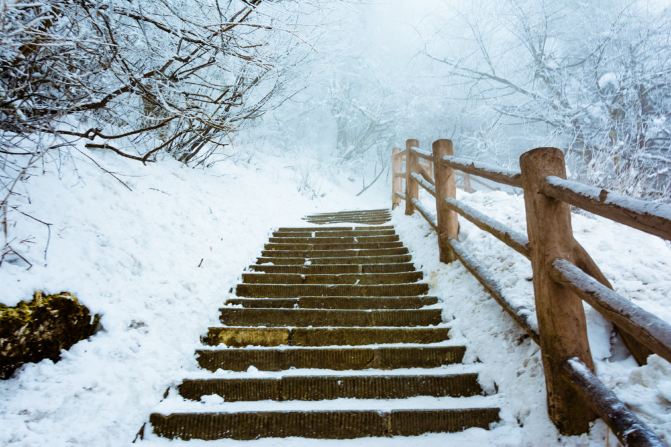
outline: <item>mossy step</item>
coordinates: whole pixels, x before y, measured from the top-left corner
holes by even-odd
[[[279,327],[272,328],[264,327],[253,328],[247,327],[215,327],[209,329],[204,341],[210,345],[223,345],[236,347],[255,346],[323,346],[346,345],[350,346],[389,343],[410,343],[421,344],[436,343],[447,340],[449,336],[449,329],[444,327],[418,328],[388,328],[344,327],[321,328]]]
[[[293,237],[289,236],[283,237],[271,237],[269,240],[270,243],[285,243],[308,244],[347,244],[364,243],[399,242],[399,236],[395,235],[382,235],[378,236],[343,237],[345,236],[337,237]]]
[[[381,310],[337,309],[293,309],[271,308],[221,308],[220,321],[224,324],[230,326],[267,326],[271,327],[284,326],[300,327],[321,326],[359,327],[372,326],[425,326],[441,324],[442,320],[440,309]]]
[[[353,274],[358,273],[362,274],[375,273],[390,273],[411,272],[415,270],[413,263],[397,263],[395,264],[339,264],[317,265],[251,265],[249,269],[256,272],[275,273],[315,274]]]
[[[279,257],[300,258],[304,258],[343,257],[370,257],[396,255],[403,255],[408,253],[407,247],[399,247],[397,248],[371,249],[356,249],[334,250],[262,250],[262,257],[270,257],[275,258]]]
[[[477,380],[477,374],[466,374],[436,375],[383,375],[361,376],[288,376],[277,378],[261,378],[184,380],[178,387],[179,395],[190,400],[200,400],[202,396],[217,395],[223,397],[226,402],[267,400],[282,401],[296,400],[309,401],[327,400],[343,398],[372,399],[397,399],[421,396],[446,397],[470,397],[484,394]]]
[[[373,227],[367,230],[343,230],[339,231],[335,230],[325,231],[276,231],[272,233],[273,237],[283,238],[290,237],[313,238],[318,239],[324,238],[347,237],[372,237],[393,236],[397,236],[393,229],[376,229]]]
[[[291,368],[330,369],[338,371],[372,369],[388,370],[400,368],[434,368],[449,364],[461,363],[466,348],[461,346],[416,347],[358,347],[336,348],[247,348],[203,349],[197,351],[197,361],[202,368],[212,371],[220,369],[234,371],[246,371],[251,366],[263,371],[283,371]]]
[[[340,231],[351,230],[358,231],[381,230],[394,230],[394,227],[390,225],[386,226],[377,226],[373,227],[363,226],[334,226],[326,227],[322,226],[300,227],[281,227],[276,230],[278,232],[321,232]]]
[[[337,264],[386,264],[407,263],[412,260],[411,255],[407,254],[403,255],[371,256],[360,256],[354,257],[350,256],[342,257],[296,257],[292,258],[282,257],[272,257],[264,256],[257,258],[257,264],[292,265],[314,265]]]
[[[399,241],[395,242],[370,242],[372,243],[362,242],[332,243],[328,244],[296,243],[291,242],[287,243],[283,242],[279,243],[269,243],[264,245],[265,250],[299,251],[305,251],[340,250],[359,250],[380,249],[399,248],[403,247],[402,242]]]
[[[275,273],[244,273],[242,277],[243,283],[254,284],[398,284],[415,282],[423,279],[423,272],[403,272],[401,273],[332,274],[297,274]]]
[[[378,285],[308,284],[240,284],[236,286],[236,295],[240,297],[261,297],[272,298],[310,296],[410,296],[425,295],[428,291],[428,285],[425,283],[406,283],[404,284]]]
[[[437,297],[428,296],[416,297],[342,297],[334,296],[332,297],[310,297],[288,298],[235,298],[227,300],[225,304],[235,305],[239,305],[246,308],[292,308],[315,309],[415,309],[430,305],[435,305],[438,301]]]
[[[499,408],[469,408],[463,409],[368,411],[343,410],[337,411],[275,412],[215,413],[178,413],[169,415],[153,414],[149,418],[154,431],[157,435],[169,438],[212,440],[227,438],[242,440],[250,440],[269,437],[294,437],[324,439],[348,439],[366,437],[415,436],[427,433],[461,431],[472,427],[487,428],[493,423],[499,421]]]

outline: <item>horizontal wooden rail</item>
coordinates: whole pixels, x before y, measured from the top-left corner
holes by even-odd
[[[655,203],[627,197],[616,194],[603,189],[567,180],[554,176],[548,176],[541,190],[545,195],[578,207],[590,212],[671,241],[671,206],[659,203]]]
[[[412,150],[418,157],[429,161],[433,162],[433,157],[432,153],[426,152],[421,149],[417,147],[413,147]]]
[[[418,166],[418,172],[426,181],[432,185],[435,185],[434,179],[432,177],[422,165]]]
[[[420,213],[424,218],[432,227],[435,230],[437,230],[437,221],[418,199],[413,199],[412,201],[414,206]]]
[[[625,446],[648,447],[664,447],[665,445],[646,424],[645,424],[619,400],[615,394],[599,380],[585,364],[577,358],[571,358],[564,363],[563,369],[574,389],[583,396],[584,401],[588,403],[599,417],[603,419]]]
[[[398,192],[396,192],[396,196],[400,198],[402,200],[406,200],[406,196],[402,193]]]
[[[534,310],[523,306],[515,306],[506,299],[500,287],[491,274],[483,267],[471,256],[467,252],[462,243],[455,240],[449,240],[449,244],[459,260],[464,266],[478,281],[495,300],[532,339],[537,343],[539,342],[538,334],[532,327],[529,321],[529,316],[533,315]]]
[[[405,178],[406,174],[405,172],[400,172],[398,173],[394,173],[394,177],[397,178]]]
[[[502,183],[507,185],[522,188],[520,172],[502,169],[495,166],[475,162],[471,160],[450,156],[445,156],[441,161],[454,169],[491,180],[495,182]]]
[[[414,173],[411,175],[413,178],[419,185],[433,196],[434,196],[435,198],[436,194],[435,186],[427,181],[420,175],[418,173]]]
[[[639,307],[609,288],[603,285],[569,261],[562,259],[558,259],[553,262],[553,276],[558,282],[571,289],[606,318],[639,341],[653,352],[671,362],[671,325],[653,314]]]
[[[524,235],[509,228],[497,221],[492,219],[475,209],[456,199],[446,198],[445,201],[447,206],[461,215],[481,229],[488,232],[524,256],[530,258],[529,249],[529,245],[528,238]]]

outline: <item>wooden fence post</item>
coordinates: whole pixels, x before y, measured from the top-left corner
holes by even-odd
[[[406,165],[405,169],[406,173],[406,189],[405,193],[406,199],[405,215],[413,215],[415,207],[412,202],[415,199],[419,197],[419,186],[415,180],[410,176],[414,172],[418,172],[418,161],[412,150],[413,147],[419,147],[419,141],[415,139],[408,139],[406,142]]]
[[[443,156],[454,154],[452,140],[441,139],[432,143],[434,175],[436,196],[437,227],[439,246],[439,257],[441,262],[449,263],[457,259],[449,245],[448,240],[457,238],[459,229],[458,216],[456,212],[450,209],[445,205],[444,198],[456,198],[456,175],[452,168],[441,163]]]
[[[552,263],[557,257],[573,261],[573,236],[569,206],[564,202],[550,198],[540,192],[546,176],[566,177],[564,156],[561,150],[554,148],[537,148],[523,154],[520,159],[526,214],[528,236],[531,248],[531,259],[536,311],[538,320],[540,343],[546,383],[548,410],[551,419],[563,434],[577,434],[587,432],[589,424],[596,416],[587,404],[575,393],[561,367],[569,358],[576,357],[593,370],[593,363],[587,337],[585,316],[581,299],[568,289],[555,282],[551,276]]]
[[[396,194],[401,192],[403,179],[396,175],[401,173],[402,165],[402,158],[400,154],[401,150],[395,147],[392,151],[392,209],[395,209],[400,203],[401,199]]]

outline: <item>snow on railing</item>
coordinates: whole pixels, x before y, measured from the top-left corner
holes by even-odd
[[[582,300],[587,302],[615,325],[636,359],[643,360],[651,352],[671,361],[671,325],[637,306],[611,289],[608,281],[588,254],[573,237],[569,204],[671,241],[671,207],[615,194],[607,191],[567,180],[563,151],[552,148],[539,148],[524,153],[520,158],[521,171],[512,171],[454,156],[452,142],[448,140],[434,141],[432,154],[419,149],[419,142],[413,139],[406,142],[406,150],[395,149],[392,158],[392,206],[396,208],[405,199],[407,216],[417,210],[437,232],[440,260],[444,262],[459,260],[501,306],[541,347],[548,392],[548,408],[550,417],[563,434],[584,433],[595,413],[606,422],[625,445],[663,445],[659,438],[624,405],[593,373]],[[458,214],[528,258],[532,264],[537,323],[532,319],[534,310],[514,305],[505,298],[494,277],[472,257],[458,240]],[[527,236],[513,230],[456,199],[455,170],[524,190],[527,226]],[[435,217],[419,199],[419,185],[435,197],[436,209]],[[433,165],[433,178],[419,160],[441,160]],[[575,389],[583,397],[579,406],[575,397]],[[407,172],[401,172],[403,155]],[[405,178],[405,193],[401,191]]]

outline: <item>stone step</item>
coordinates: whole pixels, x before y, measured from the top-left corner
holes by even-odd
[[[298,274],[276,273],[243,273],[242,278],[243,282],[249,284],[368,284],[398,284],[415,282],[423,279],[423,272],[404,272],[402,273],[384,273],[362,274]]]
[[[430,305],[435,305],[438,301],[437,297],[430,296],[412,297],[345,297],[334,296],[330,297],[310,297],[288,298],[234,298],[226,301],[226,305],[237,305],[247,308],[287,308],[320,309],[415,309]]]
[[[253,346],[324,346],[347,345],[352,346],[391,343],[406,343],[425,344],[442,342],[449,338],[449,329],[444,327],[418,328],[403,328],[337,327],[327,328],[281,327],[274,328],[262,327],[216,327],[209,329],[204,342],[212,346],[223,345],[236,347]]]
[[[333,250],[262,250],[262,257],[274,257],[305,258],[336,257],[370,257],[396,255],[401,255],[409,253],[407,247],[400,247],[396,248],[370,249],[355,249]]]
[[[374,210],[347,210],[331,212],[325,212],[312,214],[305,216],[308,218],[320,217],[325,216],[333,216],[356,215],[377,215],[381,214],[386,215],[390,215],[390,210],[386,209],[376,209]]]
[[[303,220],[312,223],[321,222],[325,222],[329,223],[334,222],[348,223],[350,222],[355,223],[376,220],[380,220],[387,223],[392,217],[387,213],[371,213],[369,214],[335,214],[310,217],[304,217]]]
[[[345,218],[347,219],[342,219],[314,220],[310,219],[305,221],[311,223],[323,225],[330,224],[338,224],[343,223],[347,224],[352,223],[358,224],[375,225],[380,225],[388,222],[390,219],[381,219],[377,220],[369,219]]]
[[[379,249],[402,248],[403,246],[402,242],[398,241],[396,242],[375,242],[369,243],[361,242],[339,243],[333,243],[327,244],[321,243],[317,244],[307,243],[269,243],[264,245],[264,250],[298,251],[312,251],[335,250],[372,250]]]
[[[411,261],[411,255],[406,254],[404,255],[378,256],[342,257],[312,257],[308,258],[302,257],[289,258],[277,257],[270,257],[264,256],[257,258],[257,264],[292,265],[313,265],[336,264],[386,264],[407,263]]]
[[[464,346],[413,347],[354,347],[332,348],[246,348],[202,349],[197,351],[197,361],[202,368],[212,371],[220,369],[234,371],[247,371],[251,366],[263,371],[283,371],[291,368],[330,369],[338,371],[372,369],[388,370],[400,368],[434,368],[444,365],[458,363],[462,361],[465,350]]]
[[[393,229],[376,229],[373,227],[368,230],[340,230],[318,231],[276,231],[272,233],[272,237],[282,238],[291,237],[312,238],[319,239],[324,238],[347,237],[372,237],[393,236],[397,236]]]
[[[316,265],[251,265],[249,269],[256,272],[275,273],[314,274],[349,274],[390,273],[413,272],[415,269],[413,263],[397,263],[395,264],[338,264]]]
[[[225,402],[271,400],[278,401],[300,400],[305,401],[327,400],[343,398],[370,399],[399,399],[420,396],[447,397],[467,397],[485,394],[477,381],[477,373],[434,375],[382,375],[360,376],[287,376],[279,378],[209,379],[184,380],[178,387],[179,394],[186,399],[200,400],[202,396],[218,395],[224,398]]]
[[[354,211],[332,212],[321,213],[313,214],[305,216],[305,219],[321,218],[336,217],[360,217],[381,216],[385,216],[390,217],[391,215],[389,210],[363,210],[361,211]]]
[[[356,231],[385,230],[394,230],[394,228],[391,224],[386,226],[376,226],[372,227],[364,226],[322,226],[300,227],[280,227],[275,231],[282,232],[322,232],[339,231],[352,230]]]
[[[267,326],[271,327],[286,326],[298,327],[321,326],[361,327],[370,326],[422,326],[437,325],[442,322],[441,309],[379,310],[303,309],[262,308],[221,308],[220,323],[230,326]]]
[[[236,288],[236,295],[239,297],[256,297],[275,298],[309,296],[410,296],[423,295],[428,292],[428,284],[424,283],[407,283],[403,284],[377,285],[350,285],[338,284],[334,285],[310,284],[238,284]]]
[[[156,434],[168,438],[212,440],[227,438],[246,440],[271,437],[281,438],[288,437],[327,439],[349,439],[363,437],[413,436],[434,432],[454,432],[473,427],[486,428],[499,420],[499,408],[469,408],[462,409],[370,411],[360,410],[309,411],[222,413],[180,413],[165,415],[155,413],[150,416],[150,421]]]
[[[383,235],[381,236],[342,237],[293,237],[289,236],[281,237],[273,237],[269,238],[269,243],[285,243],[308,244],[347,244],[364,243],[399,242],[399,237],[396,235]]]

